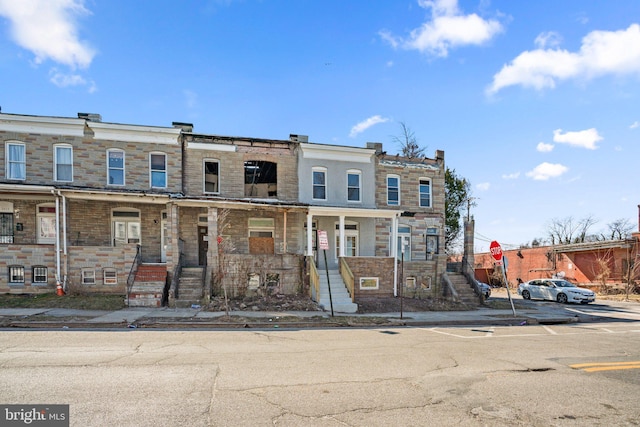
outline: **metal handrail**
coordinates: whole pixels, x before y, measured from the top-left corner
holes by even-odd
[[[128,276],[127,281],[127,291],[126,295],[127,299],[127,306],[129,306],[130,300],[130,295],[133,285],[135,281],[135,277],[140,264],[141,256],[141,246],[137,244],[136,249],[136,254],[132,263],[131,269]]]

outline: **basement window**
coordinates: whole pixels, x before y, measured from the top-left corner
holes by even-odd
[[[117,285],[118,281],[117,280],[117,274],[116,270],[112,269],[105,269],[103,272],[103,277],[105,286],[106,285]]]
[[[95,270],[91,269],[83,269],[82,272],[82,284],[85,285],[91,285],[95,284]]]

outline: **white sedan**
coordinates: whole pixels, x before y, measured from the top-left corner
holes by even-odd
[[[518,293],[525,299],[540,299],[557,301],[559,303],[575,302],[576,303],[589,303],[595,301],[595,293],[589,289],[580,288],[569,282],[561,279],[537,279],[519,284],[518,289]]]

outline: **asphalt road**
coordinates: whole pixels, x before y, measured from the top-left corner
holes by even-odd
[[[0,402],[23,404],[70,404],[71,426],[413,426],[442,425],[535,426],[640,425],[640,322],[622,319],[615,322],[499,327],[451,327],[362,329],[198,331],[8,331],[0,332]]]

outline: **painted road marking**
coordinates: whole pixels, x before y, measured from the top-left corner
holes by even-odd
[[[585,363],[569,365],[572,369],[580,369],[587,372],[611,371],[614,370],[640,369],[640,361],[633,361],[629,362],[612,362],[590,363]]]

